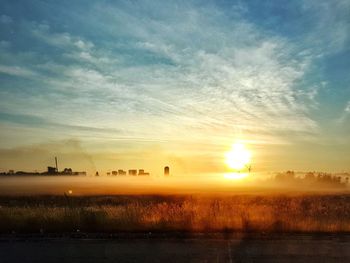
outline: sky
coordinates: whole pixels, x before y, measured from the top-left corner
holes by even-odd
[[[225,171],[224,155],[236,141],[243,142],[252,154],[252,170],[259,171],[299,170],[304,171],[350,171],[350,0],[242,1],[69,1],[39,0],[23,1],[1,0],[0,7],[0,170],[45,170],[47,165],[54,165],[54,156],[58,156],[60,168],[71,167],[75,170],[108,171],[120,168],[141,168],[159,175],[165,165],[169,165],[173,173],[184,174]]]

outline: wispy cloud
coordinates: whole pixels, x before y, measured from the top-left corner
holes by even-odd
[[[1,15],[0,16],[0,22],[4,24],[9,24],[13,22],[13,20],[10,16],[3,14]]]
[[[0,73],[16,76],[25,77],[31,77],[36,75],[35,72],[32,71],[28,69],[16,66],[12,66],[0,65]]]
[[[194,142],[204,145],[229,145],[236,137],[243,137],[254,144],[288,144],[296,140],[313,141],[322,131],[316,113],[320,107],[319,97],[328,82],[321,78],[320,61],[345,48],[348,42],[349,21],[345,14],[349,8],[348,1],[338,1],[334,4],[323,0],[320,5],[315,1],[299,1],[296,9],[301,22],[285,21],[304,26],[295,31],[302,33],[290,36],[286,33],[259,23],[259,17],[249,17],[249,3],[240,3],[224,6],[218,3],[142,1],[122,1],[117,3],[105,2],[90,3],[72,13],[68,12],[59,20],[47,16],[42,12],[43,17],[34,21],[32,17],[24,17],[17,23],[15,17],[2,15],[0,21],[13,24],[1,41],[3,48],[0,70],[3,74],[26,78],[28,82],[17,80],[16,87],[22,91],[14,94],[6,84],[0,91],[2,99],[0,110],[15,115],[29,115],[45,120],[45,129],[54,126],[61,131],[66,128],[66,136],[79,136],[77,130],[86,133],[78,127],[96,127],[89,138],[104,143],[115,140],[130,139],[156,142],[175,141],[190,144]],[[18,30],[18,39],[12,38],[10,30]],[[268,25],[277,17],[271,16]],[[37,9],[45,8],[38,4]]]
[[[140,5],[134,6],[130,3],[121,8],[112,6],[98,5],[97,9],[108,10],[103,15],[106,23],[103,30],[111,30],[119,27],[105,46],[97,46],[93,42],[66,32],[54,32],[48,23],[42,24],[32,23],[32,32],[34,36],[48,45],[60,48],[63,56],[61,75],[55,78],[43,76],[43,85],[48,84],[62,99],[60,110],[55,113],[65,119],[67,114],[64,109],[72,109],[64,100],[64,93],[69,93],[70,100],[79,103],[80,111],[87,112],[95,125],[103,127],[113,127],[111,120],[118,119],[120,124],[127,130],[133,131],[136,129],[153,137],[151,130],[163,131],[158,136],[168,137],[185,132],[194,131],[205,136],[226,136],[231,139],[234,134],[256,131],[273,132],[281,130],[306,132],[317,131],[317,124],[307,115],[308,108],[301,101],[311,97],[295,88],[295,83],[302,78],[310,62],[309,57],[299,56],[295,46],[283,38],[266,35],[254,25],[242,19],[238,14],[233,18],[214,6],[194,7],[190,5],[176,7],[177,12],[169,13],[170,10],[157,5],[153,6]],[[114,42],[118,37],[125,38],[128,44],[108,57],[103,55],[115,47]],[[157,8],[168,15],[157,18],[150,15],[152,8]],[[29,73],[29,71],[12,68],[12,74]],[[74,118],[74,109],[71,121],[90,122],[85,118]],[[31,107],[33,111],[43,112],[40,105]],[[133,121],[123,116],[134,114]],[[153,127],[150,131],[147,127],[150,121]],[[138,13],[142,8],[146,8],[145,13]],[[119,63],[105,65],[113,60]],[[120,24],[126,24],[126,28],[119,28]],[[164,129],[164,124],[169,125],[169,129]],[[83,63],[92,62],[91,66]],[[35,67],[43,69],[41,65]]]
[[[50,33],[50,26],[47,24],[41,24],[33,23],[32,28],[33,26],[32,32],[35,36],[41,39],[51,45],[58,46],[56,47],[61,47],[64,49],[69,48],[67,49],[75,48],[84,51],[88,51],[94,47],[93,43],[89,42],[90,41],[85,41],[78,37],[73,37],[68,33]]]
[[[304,11],[309,15],[312,25],[312,32],[307,39],[312,46],[314,52],[319,52],[319,55],[338,52],[348,44],[349,40],[349,23],[350,2],[346,0],[337,0],[332,2],[324,0],[304,0],[303,5]]]
[[[342,112],[341,111],[340,117],[336,119],[336,122],[339,124],[344,124],[344,122],[345,122],[349,119],[350,113],[350,99],[345,105]]]
[[[345,112],[350,113],[350,102],[349,100],[344,110]]]

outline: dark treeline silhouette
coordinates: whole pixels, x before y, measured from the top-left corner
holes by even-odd
[[[349,174],[343,174],[343,176],[328,173],[318,172],[309,172],[300,176],[299,176],[293,171],[287,171],[283,173],[279,173],[275,176],[274,180],[279,183],[299,184],[306,185],[313,185],[319,187],[342,187],[346,186],[349,182]]]

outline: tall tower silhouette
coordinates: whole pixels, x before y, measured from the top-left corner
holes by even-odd
[[[56,168],[55,166],[56,169],[57,174],[58,172],[58,164],[57,157],[55,157],[55,162]]]
[[[170,172],[170,168],[167,166],[165,166],[164,169],[164,176],[169,176]]]

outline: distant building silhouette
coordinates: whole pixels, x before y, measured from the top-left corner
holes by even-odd
[[[170,168],[167,166],[165,166],[164,169],[164,176],[169,176],[170,174]]]
[[[48,166],[47,169],[47,174],[53,175],[51,174],[57,174],[57,170],[56,167],[54,167]]]
[[[147,172],[146,171],[145,173],[143,169],[139,169],[139,171],[138,175],[141,176],[148,176],[151,174]]]
[[[127,174],[126,171],[122,170],[123,169],[118,169],[118,175],[119,175],[123,176]]]
[[[137,174],[137,170],[135,169],[131,169],[127,172],[129,172],[129,175],[134,176],[138,175]]]
[[[24,176],[22,175],[30,176],[34,176],[32,175],[39,176],[67,176],[65,175],[74,176],[82,175],[86,176],[86,172],[84,171],[73,171],[72,168],[64,168],[64,170],[59,172],[58,167],[58,160],[56,156],[55,158],[55,167],[51,166],[48,166],[46,171],[42,172],[36,172],[38,171],[33,172],[19,171],[15,171],[11,169],[8,173],[0,173],[0,176],[9,176],[13,175],[14,176],[19,175]],[[98,176],[98,171],[97,174]]]

